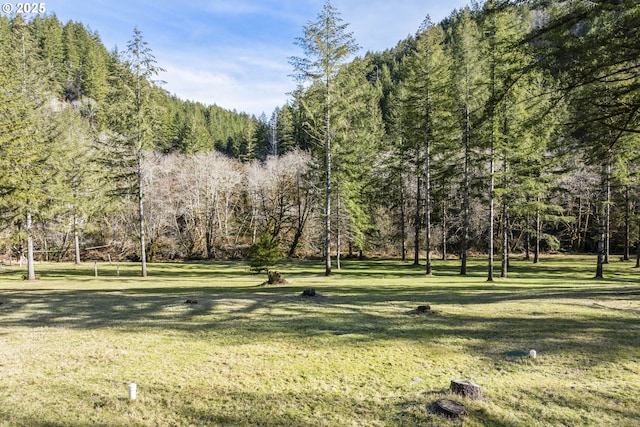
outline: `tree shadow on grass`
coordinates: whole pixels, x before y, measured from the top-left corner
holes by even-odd
[[[487,283],[483,281],[453,283],[430,278],[420,282],[407,279],[407,287],[387,279],[414,278],[419,269],[409,267],[396,273],[398,262],[370,261],[358,269],[349,266],[334,279],[319,283],[318,291],[323,298],[301,298],[302,285],[260,288],[248,284],[256,277],[232,263],[221,265],[157,265],[155,275],[143,281],[129,277],[87,283],[86,289],[65,288],[63,271],[50,283],[43,280],[33,287],[26,283],[9,282],[0,286],[0,329],[53,327],[94,330],[113,328],[129,333],[161,333],[166,330],[214,342],[220,338],[226,344],[248,344],[278,340],[304,341],[305,347],[348,351],[361,344],[379,343],[386,346],[404,340],[422,349],[442,345],[445,349],[452,341],[466,353],[472,354],[490,368],[518,369],[525,359],[507,356],[508,351],[536,349],[540,355],[537,363],[570,362],[585,370],[630,362],[635,366],[640,347],[640,284],[627,279],[609,282],[594,281],[587,286],[579,286],[559,279],[580,273],[582,266],[574,266],[569,275],[545,268],[515,265],[514,271],[536,278],[543,275],[556,280],[548,284],[514,285],[504,282]],[[304,425],[308,416],[293,410],[285,413],[264,403],[264,398],[299,399],[301,395],[262,396],[237,390],[233,397],[265,405],[269,416],[260,411],[244,414],[191,406],[187,398],[178,409],[181,418],[195,424],[246,425],[248,419],[262,425],[281,424]],[[431,421],[422,411],[424,404],[413,401],[391,404],[388,409],[410,425]],[[541,400],[558,406],[585,407],[578,394],[548,394],[548,390],[531,390]],[[511,425],[489,407],[472,409],[470,416],[483,425]],[[328,406],[354,404],[347,396],[318,396],[314,394],[301,398],[326,399]],[[17,424],[58,427],[55,420],[47,421],[25,414]],[[310,263],[290,276],[301,279],[322,274]],[[422,304],[431,304],[434,314],[413,316],[408,312]],[[563,423],[551,411],[538,421],[551,425]],[[617,418],[625,420],[638,414],[638,410],[621,408]],[[354,277],[366,280],[346,281],[352,269]],[[71,281],[84,283],[79,276],[69,276]],[[480,278],[484,272],[478,266],[474,273]],[[197,304],[187,304],[186,300],[197,300]],[[613,404],[603,412],[616,410]],[[227,279],[241,281],[228,284]],[[605,393],[596,403],[607,398]]]
[[[448,311],[439,309],[438,295],[426,294],[434,304],[436,313],[429,315],[410,315],[407,311],[426,291],[398,293],[386,300],[372,299],[367,292],[356,294],[327,293],[322,299],[305,299],[296,293],[262,292],[224,293],[228,288],[189,288],[187,293],[165,294],[166,289],[132,289],[125,291],[18,292],[14,290],[6,307],[0,305],[0,328],[45,326],[88,329],[119,328],[126,332],[146,333],[170,329],[213,341],[224,335],[226,344],[248,344],[273,340],[304,340],[306,347],[348,351],[361,343],[410,341],[426,347],[445,345],[451,340],[464,343],[467,352],[485,360],[484,364],[502,369],[509,364],[518,369],[520,361],[504,355],[507,350],[537,348],[541,360],[577,360],[581,370],[614,364],[622,364],[636,357],[640,349],[640,316],[595,306],[566,317],[561,313],[545,313],[532,307],[503,316],[485,317],[460,310]],[[320,402],[328,407],[335,405],[356,405],[349,396],[322,394],[280,394],[265,396],[244,391],[208,390],[214,395],[226,394],[228,399],[239,399],[255,411],[236,413],[231,403],[228,408],[209,409],[192,404],[188,397],[171,400],[180,407],[170,408],[180,420],[197,425],[326,425],[327,417],[319,417],[311,411],[293,407],[283,408],[282,402]],[[413,400],[405,402],[389,402],[388,413],[395,414],[391,420],[373,420],[393,425],[428,425],[431,421],[443,425],[460,425],[426,413],[426,402]],[[527,390],[548,406],[584,408],[583,396],[557,391],[550,396],[549,390]],[[513,418],[506,420],[490,406],[471,404],[468,416],[482,425],[513,426]],[[29,425],[58,427],[56,423],[25,414],[16,425]],[[564,420],[555,411],[547,411],[537,421],[550,425],[562,424]],[[141,384],[141,393],[158,394],[167,393],[162,387],[155,391],[153,385]],[[618,419],[628,420],[638,409],[619,409]],[[583,291],[581,295],[603,295],[605,289]],[[198,304],[185,305],[186,297],[198,299]],[[610,413],[617,408],[613,404],[599,410]],[[558,292],[557,298],[564,298],[571,292]],[[465,303],[475,303],[472,292]],[[115,426],[128,424],[111,422]],[[451,296],[441,295],[443,301]]]
[[[592,362],[619,357],[617,350],[623,347],[635,354],[640,348],[640,312],[636,309],[616,309],[614,303],[640,300],[640,287],[531,288],[514,292],[505,287],[494,287],[491,291],[479,290],[474,286],[461,286],[454,289],[423,287],[400,290],[396,287],[379,286],[374,290],[353,288],[328,288],[320,298],[303,298],[294,286],[256,292],[255,288],[239,287],[230,292],[229,287],[153,287],[107,290],[5,289],[0,307],[0,327],[59,327],[84,329],[121,328],[125,330],[175,330],[187,333],[209,334],[213,337],[233,331],[234,340],[249,342],[277,336],[292,339],[336,336],[345,347],[359,341],[409,340],[438,341],[454,337],[467,341],[470,350],[494,359],[515,346],[532,346],[547,354],[573,351],[597,355]],[[469,304],[499,304],[505,302],[526,302],[520,311],[485,316],[469,314],[462,308]],[[546,305],[548,312],[536,305],[535,301],[558,302],[563,305],[580,304],[579,310],[569,315],[553,310],[553,306]],[[432,304],[434,315],[410,315],[408,311],[424,303]],[[455,306],[456,310],[442,311],[442,306]],[[604,303],[582,302],[590,300]]]
[[[558,279],[547,284],[513,285],[506,282],[462,281],[453,283],[432,278],[423,281],[409,280],[407,286],[386,280],[415,276],[417,267],[399,267],[399,262],[376,260],[350,263],[336,278],[318,283],[319,298],[301,298],[300,293],[306,286],[295,284],[295,280],[316,276],[320,271],[314,262],[296,263],[282,266],[293,271],[294,285],[258,288],[249,285],[256,277],[236,263],[182,263],[152,265],[153,276],[146,279],[110,278],[85,284],[73,274],[81,274],[73,267],[58,266],[45,273],[55,281],[42,280],[32,288],[27,283],[0,285],[0,328],[46,326],[84,329],[121,328],[128,331],[149,330],[171,330],[215,336],[219,334],[233,335],[230,339],[245,341],[265,339],[275,336],[292,338],[339,337],[337,344],[347,346],[359,341],[407,339],[420,341],[446,339],[453,336],[468,341],[470,350],[494,358],[518,345],[534,345],[544,352],[590,351],[618,357],[614,350],[622,346],[638,351],[640,285],[625,280],[610,282],[595,282],[583,287]],[[572,261],[556,260],[553,268],[520,264],[516,266],[518,274],[535,276],[542,274],[555,279],[577,274],[585,265],[572,266]],[[494,305],[498,313],[485,317],[469,314],[462,309],[468,305]],[[568,315],[552,310],[548,304],[581,305],[577,313]],[[429,303],[437,314],[430,316],[410,316],[408,311]],[[500,315],[501,303],[521,303],[524,307],[517,312]],[[375,277],[373,282],[346,279]],[[72,290],[64,285],[65,277],[74,284]],[[455,310],[442,311],[443,306],[459,307]],[[575,269],[567,273],[557,265]],[[453,272],[456,266],[448,265],[448,271]]]

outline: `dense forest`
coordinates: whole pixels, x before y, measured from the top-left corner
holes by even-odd
[[[519,253],[537,263],[541,252],[598,253],[597,277],[613,253],[627,261],[636,249],[640,261],[640,122],[638,112],[640,108],[640,7],[635,0],[597,1],[488,1],[458,10],[436,25],[427,18],[414,34],[388,50],[356,56],[357,44],[337,11],[328,1],[318,16],[300,31],[301,57],[289,58],[299,85],[288,104],[277,108],[268,119],[180,99],[164,90],[156,77],[161,69],[141,31],[135,28],[126,50],[107,50],[96,33],[77,22],[62,23],[54,16],[0,17],[0,248],[6,262],[27,259],[32,279],[34,259],[53,260],[113,259],[142,261],[144,273],[146,260],[244,259],[255,242],[271,242],[286,257],[324,257],[329,275],[342,256],[396,256],[426,264],[426,273],[431,274],[431,257],[458,258],[464,275],[468,255],[488,256],[488,276],[492,280],[494,255],[501,260],[500,275],[507,276],[509,256]]]

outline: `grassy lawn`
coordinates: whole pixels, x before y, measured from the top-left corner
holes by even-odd
[[[435,262],[433,277],[424,277],[423,270],[397,261],[346,261],[334,277],[324,278],[322,263],[300,262],[279,266],[291,284],[275,287],[259,287],[265,277],[252,275],[242,263],[198,263],[150,264],[148,279],[137,278],[138,265],[122,264],[117,278],[115,265],[99,264],[100,277],[94,277],[94,265],[37,264],[38,282],[22,281],[23,269],[5,266],[0,275],[0,426],[417,426],[440,425],[489,426],[640,426],[640,273],[631,263],[613,262],[605,267],[605,280],[594,280],[594,257],[545,257],[539,265],[513,259],[509,278],[486,282],[484,260],[472,260],[468,277],[458,276],[458,261]],[[427,406],[446,395],[451,379],[469,379],[482,387],[484,401],[457,399],[466,405],[468,413],[462,420],[450,420],[428,413]],[[417,316],[409,311],[429,303],[434,314]],[[138,400],[128,401],[127,383],[138,385]],[[321,295],[302,299],[301,290],[312,287]],[[531,349],[538,351],[536,360],[521,356]],[[198,304],[185,304],[186,299],[196,299]]]

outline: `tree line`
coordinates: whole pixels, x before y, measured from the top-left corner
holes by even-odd
[[[0,176],[2,235],[6,255],[81,261],[81,256],[142,260],[144,276],[146,260],[245,258],[252,244],[267,239],[289,257],[323,257],[328,275],[344,256],[388,255],[425,263],[425,273],[432,274],[431,256],[460,258],[460,273],[465,275],[468,256],[482,254],[487,257],[487,278],[493,280],[495,256],[500,259],[500,276],[507,276],[510,254],[520,253],[538,263],[541,251],[597,252],[597,277],[613,252],[629,260],[635,243],[640,255],[640,200],[638,177],[638,69],[640,9],[630,0],[612,2],[490,1],[457,10],[437,25],[427,17],[416,33],[386,51],[354,56],[359,48],[337,10],[327,1],[315,20],[309,21],[296,43],[302,55],[289,59],[298,85],[287,104],[276,109],[268,119],[181,100],[163,90],[157,76],[161,68],[138,28],[124,51],[108,51],[97,36],[76,22],[60,23],[55,16],[0,18],[0,140]]]

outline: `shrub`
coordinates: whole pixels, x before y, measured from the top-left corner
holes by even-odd
[[[252,271],[258,273],[262,271],[269,271],[270,268],[276,265],[278,261],[282,258],[282,254],[276,241],[269,235],[265,233],[261,235],[259,239],[249,250],[248,261]]]

